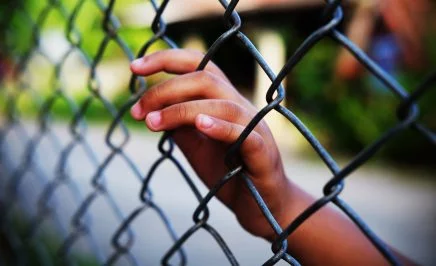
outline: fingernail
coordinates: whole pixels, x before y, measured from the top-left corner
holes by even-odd
[[[136,68],[139,67],[145,63],[145,62],[144,58],[139,58],[137,59],[136,59],[131,62],[131,66]]]
[[[213,121],[209,116],[205,115],[203,115],[201,114],[199,118],[201,127],[205,128],[206,129],[212,127],[213,123]]]
[[[140,118],[142,114],[142,107],[140,103],[141,102],[137,102],[137,103],[133,105],[131,109],[131,113],[134,118]]]
[[[153,111],[155,112],[151,112],[148,114],[146,119],[151,127],[154,129],[158,129],[161,123],[162,118],[161,116],[161,112],[159,111]]]

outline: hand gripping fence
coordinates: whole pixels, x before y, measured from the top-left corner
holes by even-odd
[[[39,262],[44,265],[62,264],[73,265],[77,264],[70,253],[72,247],[81,239],[86,239],[100,264],[111,265],[122,259],[132,265],[141,265],[131,250],[135,235],[131,228],[132,223],[146,211],[153,211],[158,215],[172,239],[173,243],[160,262],[167,266],[173,256],[177,256],[181,265],[188,265],[188,257],[182,246],[190,237],[201,229],[209,233],[216,241],[231,265],[238,265],[237,259],[218,232],[208,222],[209,214],[208,203],[229,180],[239,177],[243,180],[270,225],[277,235],[271,246],[272,256],[262,265],[273,265],[282,260],[292,265],[300,265],[287,251],[287,238],[312,215],[331,202],[344,212],[358,227],[390,264],[396,265],[401,264],[395,256],[347,204],[340,197],[347,176],[364,164],[391,139],[407,129],[413,129],[426,138],[432,146],[436,144],[436,134],[418,122],[419,110],[417,102],[436,82],[436,71],[409,93],[336,28],[343,18],[341,1],[327,0],[323,13],[325,24],[312,33],[295,51],[276,76],[251,41],[240,29],[242,21],[235,9],[239,1],[218,0],[223,8],[223,17],[227,30],[211,45],[197,69],[202,70],[224,44],[231,39],[239,41],[260,66],[272,82],[266,94],[267,105],[256,114],[236,141],[227,152],[226,161],[230,171],[203,197],[189,175],[173,154],[174,144],[170,132],[164,133],[158,144],[160,156],[146,174],[142,173],[123,149],[130,139],[129,131],[121,119],[148,88],[144,78],[132,76],[130,80],[130,97],[118,110],[100,91],[101,86],[96,70],[109,44],[116,44],[130,61],[135,58],[127,43],[119,36],[118,31],[121,25],[112,12],[117,0],[110,0],[107,4],[100,0],[93,0],[104,16],[101,26],[104,34],[95,57],[91,59],[82,46],[82,36],[75,25],[78,14],[84,7],[85,0],[80,0],[69,10],[61,0],[47,0],[35,21],[19,2],[12,4],[23,15],[23,22],[32,29],[31,44],[25,53],[19,55],[13,71],[19,87],[12,91],[1,90],[6,98],[0,136],[0,164],[6,170],[1,176],[1,183],[5,192],[0,197],[0,227],[13,252],[17,265],[26,265],[29,259],[25,246],[30,245],[34,248]],[[317,139],[292,111],[280,104],[285,97],[285,90],[280,84],[301,60],[323,38],[331,38],[339,45],[346,48],[369,72],[402,101],[397,110],[398,123],[353,158],[345,167],[341,168]],[[305,210],[285,228],[281,228],[243,167],[234,163],[240,146],[262,118],[272,111],[278,112],[296,127],[331,171],[331,177],[323,188],[323,196]],[[193,226],[180,236],[177,235],[164,211],[155,203],[149,185],[157,169],[165,160],[174,164],[198,201],[198,206],[193,213]],[[59,62],[51,62],[55,67],[49,97],[44,98],[29,86],[28,70],[31,54],[37,54],[50,60],[47,54],[39,46],[40,34],[49,13],[56,9],[65,21],[65,36],[69,43],[69,49]],[[114,158],[123,159],[142,184],[142,188],[138,188],[141,204],[129,213],[123,213],[113,195],[107,191],[105,173]],[[65,62],[72,53],[79,53],[89,69],[88,94],[85,100],[78,104],[63,88],[59,78]],[[85,116],[93,102],[100,102],[113,118],[104,138],[110,152],[102,161],[98,160],[87,137]],[[90,208],[97,199],[104,200],[118,221],[119,226],[112,236],[112,254],[104,254],[89,226]],[[74,149],[83,149],[89,162],[93,164],[95,172],[89,179],[93,189],[89,194],[83,195],[75,180],[71,178],[68,163]],[[151,28],[154,34],[142,47],[137,54],[137,58],[144,56],[152,45],[158,41],[163,41],[171,48],[177,48],[176,44],[166,35],[166,24],[162,17],[170,0],[159,1],[150,0],[155,13]],[[50,119],[56,101],[64,101],[68,106],[72,115],[68,119],[68,130],[72,140],[66,145],[62,145]],[[67,188],[79,205],[70,219],[71,228],[64,228],[55,207],[62,206],[62,202],[55,192],[62,187]],[[41,226],[47,218],[54,220],[63,243],[57,247],[55,256],[50,255],[50,251],[37,237]],[[29,130],[19,112],[19,99],[26,93],[32,96],[38,111],[37,128],[35,132]],[[38,200],[27,204],[20,200],[19,188],[28,173],[32,173],[43,187]],[[55,171],[49,175],[44,171],[43,165],[34,157],[42,140],[48,141],[52,149],[58,152]],[[36,212],[23,234],[13,229],[15,211],[31,207],[36,208]],[[21,141],[24,151],[18,162],[12,160],[8,152],[6,138],[12,134]],[[11,12],[1,19],[9,31],[13,30],[8,23],[11,17]],[[114,133],[118,129],[124,134],[121,143],[114,140]],[[10,44],[6,42],[2,48],[8,51]]]

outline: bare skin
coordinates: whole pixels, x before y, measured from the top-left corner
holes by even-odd
[[[178,75],[147,90],[141,99],[132,107],[131,114],[138,121],[145,121],[148,128],[154,132],[172,130],[174,139],[198,175],[209,188],[216,184],[229,170],[224,163],[224,156],[230,144],[236,141],[244,128],[257,112],[254,106],[241,95],[237,91],[219,68],[210,61],[205,70],[195,72],[196,68],[203,57],[202,53],[186,50],[167,50],[152,54],[132,62],[131,69],[134,74],[144,76],[160,72],[166,72]],[[289,244],[288,251],[303,264],[314,265],[386,265],[386,261],[350,220],[330,206],[326,206],[314,215],[288,238]],[[240,152],[247,173],[253,182],[279,224],[284,228],[307,207],[314,202],[314,198],[294,184],[285,174],[280,154],[274,139],[266,123],[262,121],[243,143]],[[273,241],[277,236],[267,222],[242,180],[235,178],[223,187],[217,196],[223,203],[233,211],[242,227],[252,234]],[[410,261],[401,256],[404,263],[409,265]]]

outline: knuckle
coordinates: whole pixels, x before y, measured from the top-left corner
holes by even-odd
[[[205,84],[209,85],[214,81],[211,73],[207,71],[203,70],[197,72],[197,78],[200,80],[198,81],[203,83],[201,84]]]
[[[150,97],[152,100],[156,100],[160,99],[161,95],[161,92],[162,86],[163,85],[159,84],[151,88],[150,93]]]
[[[234,102],[230,101],[225,101],[224,104],[225,109],[225,113],[226,117],[228,117],[232,119],[232,121],[241,115],[243,111],[242,107],[238,104]]]
[[[192,59],[189,61],[184,62],[185,65],[186,63],[187,68],[191,70],[189,71],[193,71],[192,72],[196,70],[198,66],[199,62],[200,61],[192,60]]]
[[[231,124],[226,131],[225,136],[226,139],[233,139],[237,136],[235,136],[236,132],[236,130],[235,126]]]
[[[140,100],[141,102],[144,106],[149,106],[153,105],[159,101],[161,96],[159,85],[154,85],[154,86],[148,89],[143,95]]]
[[[201,89],[204,90],[212,90],[217,93],[212,94],[220,98],[227,98],[234,95],[229,88],[229,87],[219,76],[212,72],[208,70],[203,70],[201,71],[196,72],[196,77],[198,84],[202,84]],[[227,97],[224,97],[224,95],[227,95]]]
[[[221,85],[222,81],[221,80],[217,75],[210,71],[206,70],[199,71],[201,80],[207,84],[207,85],[214,86]]]
[[[185,119],[187,116],[188,110],[186,105],[184,104],[178,104],[176,109],[177,113],[177,117],[180,119]]]
[[[263,139],[260,135],[255,132],[253,132],[249,135],[251,135],[250,142],[252,148],[251,149],[252,152],[256,152],[261,151],[265,148],[265,143]]]

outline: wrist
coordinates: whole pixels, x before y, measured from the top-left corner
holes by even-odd
[[[298,192],[298,187],[290,180],[285,175],[279,187],[279,189],[275,192],[278,196],[278,202],[271,209],[272,214],[282,229],[283,230],[290,224],[297,214],[294,206],[298,198],[296,195]],[[278,238],[278,234],[272,230],[270,234],[265,237],[265,239],[271,242]]]
[[[291,180],[285,177],[282,185],[280,201],[279,207],[273,214],[280,227],[284,230],[311,204],[313,203],[314,199],[311,195],[306,192]],[[271,242],[275,241],[278,237],[278,233],[272,232],[272,234],[268,235],[265,239]]]

